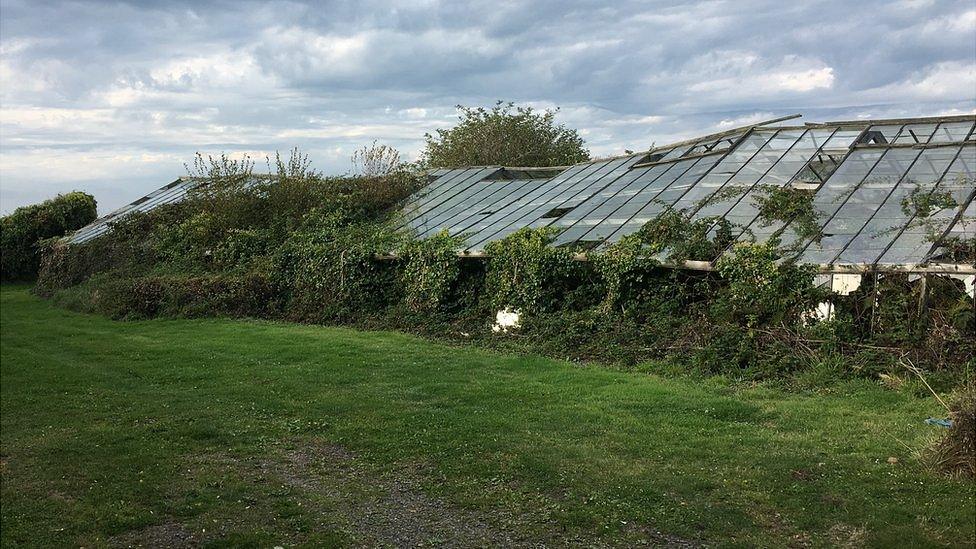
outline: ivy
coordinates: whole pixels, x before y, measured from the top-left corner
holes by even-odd
[[[768,227],[775,224],[788,224],[798,238],[798,243],[805,243],[811,241],[817,243],[821,242],[823,235],[820,224],[819,214],[814,207],[813,200],[815,192],[810,190],[770,185],[761,185],[754,198],[754,204],[758,210],[757,217],[762,227]]]
[[[631,234],[624,237],[601,253],[595,253],[590,256],[605,286],[605,295],[601,305],[602,310],[608,313],[615,310],[626,312],[629,305],[633,304],[634,290],[641,287],[651,279],[650,271],[661,264],[648,254],[650,249],[639,234]]]
[[[717,303],[720,315],[734,322],[750,326],[762,324],[796,323],[801,313],[807,311],[827,296],[814,288],[813,283],[817,268],[807,265],[798,265],[789,261],[781,262],[781,253],[771,244],[742,243],[735,246],[731,253],[725,255],[717,262],[716,269],[726,283],[719,296]]]
[[[549,228],[537,229],[523,228],[500,240],[490,242],[484,250],[489,257],[485,286],[486,303],[494,310],[510,307],[526,312],[538,312],[555,309],[568,288],[569,281],[580,272],[580,267],[573,259],[573,253],[565,248],[558,248],[551,245],[559,231]]]
[[[273,256],[273,274],[275,282],[291,294],[292,316],[302,319],[322,320],[346,318],[360,311],[373,308],[383,301],[386,292],[395,291],[385,276],[383,266],[374,259],[377,251],[393,249],[397,237],[387,224],[382,222],[364,223],[349,223],[344,211],[314,210],[307,215],[301,228],[291,235]]]
[[[429,238],[421,240],[415,239],[408,240],[400,249],[400,257],[403,261],[400,267],[400,277],[404,292],[404,299],[408,307],[415,312],[432,311],[438,309],[446,300],[460,273],[460,261],[456,251],[464,245],[464,239],[457,236],[450,236],[447,231],[442,231]]]

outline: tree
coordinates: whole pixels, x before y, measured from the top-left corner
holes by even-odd
[[[589,159],[589,152],[577,131],[555,123],[555,116],[559,109],[538,111],[530,107],[516,107],[514,103],[498,101],[493,108],[457,106],[459,123],[451,129],[436,129],[436,135],[425,134],[426,145],[421,157],[421,164],[427,167],[455,168],[465,166],[496,165],[538,167],[576,164]]]
[[[31,280],[37,276],[39,261],[39,242],[45,239],[61,236],[85,226],[97,218],[96,200],[90,195],[76,191],[33,205],[17,208],[12,214],[0,218],[0,249],[2,253],[0,264],[0,280]]]

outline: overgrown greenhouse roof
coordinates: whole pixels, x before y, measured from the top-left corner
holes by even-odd
[[[976,272],[971,260],[963,264],[952,256],[953,243],[976,238],[976,115],[892,120],[862,120],[786,126],[778,119],[624,156],[555,168],[513,168],[494,166],[432,171],[432,181],[412,198],[404,211],[403,227],[424,238],[443,231],[466,235],[466,255],[483,254],[485,245],[525,227],[559,229],[554,245],[572,247],[582,252],[605,248],[669,209],[684,210],[697,219],[714,216],[730,222],[737,240],[765,241],[775,235],[802,251],[798,260],[834,273],[890,270]],[[819,239],[811,239],[790,220],[772,222],[759,216],[757,199],[772,188],[808,189],[820,231]],[[149,210],[161,204],[182,200],[193,181],[182,178],[71,235],[70,242],[83,242],[107,231],[112,220],[132,211]],[[717,257],[684,265],[708,269]]]

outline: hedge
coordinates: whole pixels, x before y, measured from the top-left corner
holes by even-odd
[[[46,239],[63,236],[88,224],[97,218],[97,208],[94,196],[78,191],[58,196],[40,203],[19,208],[9,215],[0,218],[0,250],[2,254],[0,277],[3,281],[24,280],[32,280],[37,277],[40,257],[40,242]]]

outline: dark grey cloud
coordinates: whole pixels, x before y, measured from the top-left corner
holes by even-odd
[[[683,2],[502,1],[326,2],[38,2],[1,0],[0,5],[0,209],[5,210],[74,188],[94,190],[104,213],[183,173],[182,163],[196,151],[249,153],[258,157],[298,145],[308,150],[320,169],[343,172],[354,149],[375,139],[416,155],[424,132],[452,123],[455,104],[486,104],[500,98],[561,109],[560,120],[581,130],[596,154],[610,154],[795,111],[816,119],[921,115],[976,111],[976,7],[971,0],[939,0],[786,2],[767,0]]]

